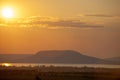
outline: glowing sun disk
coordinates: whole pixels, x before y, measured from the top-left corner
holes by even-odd
[[[8,7],[9,8],[3,8],[2,11],[2,16],[6,18],[12,18],[14,15],[13,9]]]

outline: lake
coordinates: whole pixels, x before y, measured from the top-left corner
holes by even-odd
[[[30,67],[39,66],[56,66],[59,67],[57,66],[64,67],[88,67],[101,68],[120,68],[120,65],[116,65],[106,64],[51,64],[53,63],[49,64],[45,64],[35,63],[0,63],[0,65],[6,64],[4,65],[10,65],[18,67],[25,66],[32,66]]]

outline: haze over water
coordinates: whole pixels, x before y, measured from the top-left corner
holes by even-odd
[[[76,67],[80,68],[85,67],[98,68],[120,68],[120,65],[104,64],[56,64],[52,63],[50,64],[46,64],[40,63],[42,64],[38,63],[6,63],[7,64],[11,65],[9,66],[23,67],[36,67],[34,66],[39,67],[44,66],[48,67],[52,66],[57,67]],[[5,64],[5,63],[0,63],[0,65]],[[2,65],[4,66],[6,65]]]

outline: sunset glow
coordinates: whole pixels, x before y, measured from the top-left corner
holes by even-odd
[[[77,51],[86,55],[103,58],[109,57],[120,56],[120,13],[119,6],[120,0],[89,0],[91,1],[85,0],[0,0],[0,54],[34,54],[39,51],[44,50],[73,50]]]

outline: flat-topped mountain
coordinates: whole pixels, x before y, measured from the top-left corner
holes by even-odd
[[[72,50],[47,50],[43,51],[40,51],[35,54],[31,55],[21,55],[21,58],[20,55],[16,56],[18,55],[7,56],[9,57],[2,56],[4,57],[0,57],[0,62],[8,62],[23,63],[56,63],[60,64],[58,63],[65,64],[114,64],[114,62],[106,59],[100,59],[98,58],[85,55],[82,54],[76,51]],[[15,58],[14,56],[15,56],[17,57]]]
[[[19,62],[23,62],[38,63],[62,63],[77,64],[99,64],[106,63],[106,61],[104,61],[104,60],[93,57],[87,56],[80,53],[76,51],[70,50],[47,50],[45,51],[40,51],[36,53],[36,54],[26,58],[19,60]]]
[[[75,58],[76,58],[81,55],[80,53],[75,51],[69,50],[49,50],[45,51],[40,51],[36,53],[33,57],[37,58],[35,57],[42,58],[46,58],[51,59],[49,58],[56,59],[64,59],[64,60],[68,58],[74,59]]]

